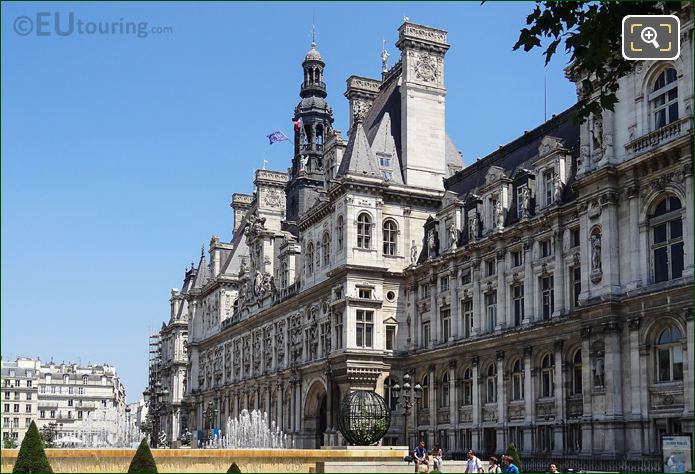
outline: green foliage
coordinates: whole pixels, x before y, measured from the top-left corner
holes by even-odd
[[[241,471],[237,464],[233,462],[230,466],[227,472],[227,474],[241,474]]]
[[[507,448],[506,453],[508,456],[512,457],[513,461],[513,462],[519,469],[521,472],[521,461],[518,449],[515,444],[516,443],[510,443]]]
[[[148,444],[146,438],[143,438],[129,466],[128,473],[158,473],[156,464]]]
[[[56,423],[49,423],[40,429],[39,432],[41,438],[46,448],[51,448],[55,447],[54,442],[57,434]]]
[[[37,428],[34,422],[32,421],[26,433],[21,445],[13,470],[14,473],[53,473],[52,469],[44,451],[44,447]]]
[[[637,61],[630,61],[623,58],[621,52],[622,19],[628,14],[637,15],[666,14],[674,13],[681,9],[681,2],[664,2],[644,1],[622,2],[566,1],[536,1],[535,9],[526,19],[527,28],[522,29],[514,50],[521,48],[525,51],[542,46],[542,40],[550,40],[544,51],[547,64],[555,53],[559,45],[564,42],[565,49],[570,55],[570,75],[579,82],[581,92],[575,121],[579,123],[586,121],[591,114],[597,114],[604,110],[613,110],[618,100],[616,94],[619,79],[632,71]]]
[[[13,438],[12,438],[8,436],[3,439],[3,449],[14,449],[16,448],[16,444]]]

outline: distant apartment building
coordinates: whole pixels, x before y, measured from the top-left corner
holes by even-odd
[[[81,365],[49,362],[44,363],[36,359],[20,358],[15,362],[2,362],[3,412],[3,437],[14,437],[20,443],[31,421],[35,420],[39,429],[53,423],[59,435],[83,431],[86,427],[88,420],[97,410],[104,409],[116,414],[125,414],[125,389],[119,378],[115,367],[107,365]]]

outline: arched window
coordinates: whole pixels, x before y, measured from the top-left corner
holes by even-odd
[[[682,277],[684,261],[683,227],[682,222],[682,206],[680,200],[674,196],[668,196],[659,203],[650,219],[652,246],[654,281],[656,283]]]
[[[497,371],[496,366],[494,363],[489,366],[487,371],[486,386],[486,403],[495,403],[497,400]]]
[[[576,351],[573,358],[572,369],[572,395],[582,395],[582,358],[581,349]]]
[[[657,129],[677,120],[679,116],[678,113],[678,91],[677,72],[674,68],[669,68],[662,71],[657,77],[649,95],[649,99],[653,120],[654,129]]]
[[[311,275],[313,272],[314,247],[313,243],[309,242],[307,246],[306,265],[306,267],[307,275]]]
[[[449,376],[447,372],[445,372],[442,377],[441,382],[441,392],[440,407],[442,408],[449,407],[450,399],[450,389]]]
[[[524,397],[524,376],[522,364],[520,359],[517,359],[514,363],[512,367],[512,400],[522,400]]]
[[[320,241],[316,241],[315,252],[315,266],[317,270],[321,267],[321,245]]]
[[[682,342],[681,344],[682,335],[679,329],[675,326],[670,327],[662,330],[657,340],[656,349],[656,364],[657,382],[663,382],[678,381],[683,380],[683,363]]]
[[[85,386],[88,382],[88,377],[89,376],[85,375],[82,377],[82,381]]]
[[[328,232],[324,232],[322,239],[322,249],[323,265],[328,266],[330,258],[330,236]]]
[[[372,224],[370,215],[364,212],[359,215],[357,221],[357,247],[364,249],[371,249],[371,230]]]
[[[467,406],[472,404],[472,373],[470,368],[467,368],[464,372],[463,376],[462,391],[462,404]]]
[[[240,300],[236,299],[233,304],[233,314],[237,314],[239,309],[239,301]]]
[[[69,382],[69,376],[68,374],[64,374],[63,377],[63,383],[66,384]]]
[[[344,221],[343,216],[338,216],[336,227],[337,241],[337,246],[338,250],[342,250],[343,246],[344,225]]]
[[[545,398],[554,396],[554,358],[552,354],[546,354],[543,358],[541,364],[541,397]]]
[[[428,375],[425,375],[422,382],[421,387],[422,385],[422,393],[421,404],[422,408],[426,409],[429,408],[429,379]]]
[[[392,256],[396,255],[397,249],[397,224],[393,219],[388,219],[384,221],[383,228],[383,254],[386,255]]]

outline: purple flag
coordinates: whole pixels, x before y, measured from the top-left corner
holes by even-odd
[[[267,135],[269,142],[271,145],[276,142],[284,141],[288,141],[289,139],[283,132],[279,130]]]

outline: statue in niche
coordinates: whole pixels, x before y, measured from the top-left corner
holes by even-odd
[[[473,240],[477,238],[479,233],[478,230],[478,219],[474,212],[474,214],[469,218],[469,234],[470,240]]]
[[[254,292],[255,296],[261,296],[263,289],[263,276],[260,271],[257,270],[255,274],[254,281]]]
[[[452,222],[449,228],[450,240],[450,248],[452,249],[457,249],[458,231],[455,224],[455,223]]]
[[[410,252],[410,259],[411,265],[415,265],[417,261],[418,255],[418,249],[415,240],[412,240]]]
[[[495,205],[495,219],[494,221],[496,226],[498,230],[502,230],[504,227],[504,214],[503,207],[501,201],[497,201]]]
[[[555,174],[554,179],[554,202],[556,203],[560,203],[562,198],[563,184],[558,174]]]
[[[300,155],[300,171],[305,171],[307,168],[308,163],[309,159],[308,155]]]
[[[594,233],[591,237],[591,259],[592,271],[596,272],[601,271],[601,237],[599,233]]]
[[[435,239],[434,230],[430,230],[428,234],[428,246],[429,254],[427,254],[431,257],[435,256],[436,252],[436,243]]]
[[[593,367],[592,366],[594,377],[594,387],[603,387],[605,382],[605,365],[603,352],[598,352],[594,360]]]
[[[241,260],[240,269],[239,274],[242,275],[248,272],[249,268],[247,262],[246,257],[242,257]]]
[[[591,134],[592,136],[592,140],[594,159],[598,160],[602,157],[603,135],[603,129],[602,116],[599,114],[595,114],[593,117]]]
[[[521,204],[522,202],[521,209],[522,213],[521,218],[530,216],[531,202],[531,193],[529,188],[525,186],[522,190],[521,197]]]

